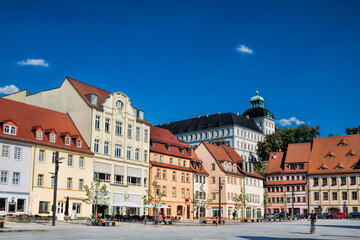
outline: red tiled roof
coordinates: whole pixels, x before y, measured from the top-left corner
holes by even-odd
[[[311,150],[311,143],[298,143],[294,144],[288,144],[288,147],[285,160],[285,163],[308,163],[309,161],[310,154]]]
[[[163,163],[155,161],[150,161],[151,165],[153,166],[166,168],[179,170],[191,172],[194,172],[192,168],[188,167],[181,166],[173,164]]]
[[[248,172],[246,171],[240,170],[243,174],[249,176],[262,179],[265,179],[265,177],[264,177],[256,172],[257,171],[252,172]]]
[[[282,166],[284,154],[283,152],[271,152],[269,158],[267,167],[266,171],[266,175],[275,174],[282,174],[283,172]]]
[[[87,104],[91,107],[95,108],[100,109],[100,107],[108,97],[111,93],[102,89],[98,88],[93,86],[79,81],[71,78],[70,77],[66,77],[66,78],[73,86],[78,92]],[[96,105],[92,104],[86,96],[88,94],[96,94],[98,97],[98,104]]]
[[[360,153],[360,133],[355,135],[338,136],[317,138],[313,139],[313,144],[312,151],[310,155],[310,164],[308,174],[326,174],[349,173],[360,173],[360,169],[353,169],[353,167],[356,163],[360,161],[360,155],[349,156],[348,154],[351,150],[356,153]],[[332,153],[333,157],[326,157],[328,153]],[[321,169],[321,166],[326,166],[327,169]],[[337,166],[342,166],[343,168],[336,169]]]
[[[210,143],[204,142],[201,143],[204,144],[204,145],[212,155],[215,159],[218,165],[222,171],[228,174],[237,175],[241,175],[240,169],[237,165],[237,170],[238,170],[235,174],[235,172],[225,170],[222,163],[220,162],[225,161],[226,161],[238,164],[237,163],[235,160],[239,159],[237,158],[233,159],[228,153],[223,146],[224,145],[218,146]],[[237,154],[236,151],[235,154]]]
[[[11,119],[12,121],[17,123],[17,130],[15,135],[4,134],[2,127],[0,133],[0,138],[8,139],[42,145],[74,151],[92,154],[69,115],[43,108],[3,98],[0,98],[0,122],[6,119]],[[32,130],[33,126],[39,126],[39,129],[53,129],[56,136],[55,143],[50,142],[47,135],[43,133],[43,140],[37,140],[36,135]],[[76,148],[76,142],[70,140],[70,146],[65,145],[64,140],[59,136],[63,132],[69,132],[70,136],[78,135],[82,141],[81,148]]]
[[[234,162],[239,163],[237,164],[244,162],[244,159],[232,148],[228,146],[224,145],[221,146],[224,148],[224,149]]]
[[[182,147],[187,147],[189,148],[190,146],[186,144],[180,142],[169,130],[153,126],[150,129],[150,139],[153,141],[162,143],[175,146]]]
[[[209,176],[207,175],[209,175],[205,169],[202,165],[202,161],[198,158],[194,150],[194,149],[191,148],[191,153],[192,163],[194,162],[196,163],[196,167],[194,169],[194,167],[191,163],[191,168],[197,173],[205,175]]]

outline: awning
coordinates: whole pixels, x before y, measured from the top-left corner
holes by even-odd
[[[161,204],[147,204],[149,205],[144,205],[144,207],[151,208],[170,208],[172,207]]]
[[[144,207],[140,205],[135,203],[129,202],[119,202],[121,203],[116,203],[111,205],[111,206],[118,207],[123,207],[136,208],[140,208]]]

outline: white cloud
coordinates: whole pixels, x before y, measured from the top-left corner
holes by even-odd
[[[294,122],[297,125],[305,124],[306,123],[302,121],[297,119],[296,117],[291,117],[288,119],[281,119],[277,121],[279,125],[284,126],[288,126],[293,124]]]
[[[237,51],[245,54],[253,54],[253,50],[249,48],[244,45],[239,45],[236,49]]]
[[[44,59],[27,59],[26,61],[24,60],[18,62],[19,65],[30,65],[37,66],[48,67],[49,65],[50,64],[46,63]]]
[[[19,91],[19,89],[14,85],[7,85],[4,87],[0,87],[0,93],[5,94],[11,94]]]

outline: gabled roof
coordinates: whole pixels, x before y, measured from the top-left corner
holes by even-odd
[[[269,158],[267,167],[266,171],[266,175],[277,174],[283,174],[283,165],[284,153],[282,152],[271,152]]]
[[[228,112],[230,113],[221,113],[203,116],[201,116],[194,118],[158,125],[158,127],[167,129],[174,134],[189,132],[204,129],[209,129],[221,127],[221,126],[236,125],[244,127],[260,133],[262,132],[254,121],[245,117],[244,116]]]
[[[99,109],[101,108],[101,106],[111,93],[102,89],[98,88],[93,86],[79,81],[69,77],[66,77],[66,78],[76,90],[88,105],[91,107]],[[92,104],[86,96],[86,95],[90,94],[96,94],[98,98],[98,104],[96,105]]]
[[[308,174],[327,174],[348,173],[355,172],[359,173],[360,169],[353,169],[353,167],[359,160],[359,156],[348,156],[349,151],[360,152],[360,133],[355,135],[338,136],[317,138],[313,139],[312,151],[310,155],[310,165],[309,169]],[[320,169],[323,164],[327,164],[326,165],[328,169]],[[339,145],[340,141],[348,143],[344,145]],[[334,156],[331,157],[325,157],[330,154]]]
[[[69,146],[65,145],[59,134],[56,134],[55,143],[50,142],[46,137],[41,140],[38,140],[31,130],[33,126],[40,126],[44,129],[54,129],[56,133],[69,132],[69,134],[81,136],[78,130],[69,115],[51,110],[3,98],[0,98],[0,122],[4,119],[11,119],[17,123],[17,130],[15,135],[4,134],[3,131],[0,131],[0,138],[42,145],[74,151],[88,154],[92,154],[92,153],[84,140],[82,145],[81,143],[81,148],[78,148],[75,143],[71,142]]]
[[[232,147],[225,145],[221,145],[227,153],[235,163],[239,164],[243,162],[244,162],[244,160]]]
[[[311,149],[311,143],[297,143],[295,144],[288,144],[288,147],[285,159],[285,163],[308,163],[309,161]]]
[[[205,169],[202,165],[202,160],[198,158],[198,156],[196,154],[194,149],[192,147],[191,149],[191,157],[192,161],[191,167],[194,171],[195,172],[199,174],[202,174],[207,176],[209,175]],[[195,163],[195,168],[192,164]]]

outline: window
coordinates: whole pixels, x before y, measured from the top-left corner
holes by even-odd
[[[41,131],[37,131],[36,134],[36,139],[38,140],[42,140],[43,132]]]
[[[183,173],[181,173],[181,182],[184,182],[185,180],[185,174]]]
[[[327,178],[322,178],[322,186],[327,186]]]
[[[20,183],[20,172],[13,172],[13,178],[12,183],[15,185],[19,185]]]
[[[215,164],[213,162],[211,165],[211,171],[215,171]]]
[[[185,197],[188,198],[189,198],[190,189],[186,189],[186,193]]]
[[[348,193],[346,192],[342,192],[342,200],[347,200],[348,196]]]
[[[314,192],[314,199],[315,201],[319,201],[319,192]]]
[[[73,164],[73,155],[68,155],[68,161],[67,165],[70,166],[74,165]]]
[[[45,213],[49,213],[49,202],[40,201],[39,204],[39,213],[41,214]]]
[[[183,164],[183,166],[186,167],[186,161],[184,159]]]
[[[99,152],[99,139],[95,139],[94,142],[94,152],[97,153]]]
[[[8,178],[8,171],[6,171],[2,170],[0,176],[0,183],[3,184],[7,184]]]
[[[130,138],[132,137],[132,125],[128,125],[127,135],[129,139]]]
[[[212,196],[212,200],[216,200],[216,194],[213,193]]]
[[[163,186],[162,189],[162,195],[165,196],[167,195],[166,186]]]
[[[140,127],[136,127],[136,140],[140,140]]]
[[[169,161],[170,164],[173,164],[173,158],[170,158]]]
[[[110,119],[109,118],[105,118],[105,130],[106,132],[110,132]]]
[[[332,200],[338,200],[337,193],[338,192],[332,192]]]
[[[328,192],[323,192],[323,200],[325,201],[329,200],[328,197]]]
[[[350,185],[356,185],[356,177],[355,176],[351,176],[350,179]]]
[[[51,188],[54,188],[55,184],[55,179],[53,178],[51,178]]]
[[[210,178],[212,179],[211,183],[214,184],[215,184],[215,177]]]
[[[104,143],[104,155],[109,155],[109,143],[110,142],[106,141]]]
[[[181,166],[181,161],[182,160],[178,159],[178,165]]]
[[[165,179],[166,181],[167,177],[167,171],[165,170],[163,170],[162,179]]]
[[[52,155],[52,164],[55,164],[56,159],[57,155],[57,152],[53,152]]]
[[[94,172],[94,177],[98,179],[99,181],[104,182],[110,182],[110,174],[104,173]]]
[[[146,150],[144,150],[144,162],[147,162],[148,160],[148,151]]]
[[[115,154],[114,152],[115,156],[116,157],[121,157],[121,145],[119,144],[115,144]]]
[[[157,169],[156,172],[156,178],[160,179],[161,170],[159,169]]]
[[[5,125],[4,128],[4,132],[5,134],[16,135],[16,127],[14,126]]]
[[[43,185],[43,175],[42,174],[38,174],[37,181],[37,186],[42,187]]]
[[[65,139],[65,145],[71,146],[70,145],[70,139],[71,138],[67,137]]]
[[[181,193],[181,197],[184,198],[185,196],[185,190],[186,189],[182,188]]]
[[[176,187],[173,187],[172,190],[172,197],[176,197]]]
[[[127,159],[131,159],[131,148],[129,145],[127,148]]]
[[[358,192],[356,191],[352,191],[351,196],[352,196],[352,200],[358,200]]]
[[[81,212],[80,211],[81,207],[81,203],[73,203],[73,212],[77,213],[75,214],[80,214]]]
[[[54,143],[55,141],[55,134],[50,134],[50,142]]]
[[[157,161],[157,156],[158,155],[154,154],[153,159],[153,161]]]
[[[25,208],[25,199],[17,199],[17,212],[24,212]]]
[[[67,189],[72,189],[72,178],[67,178]]]
[[[77,138],[76,143],[77,148],[81,148],[82,144],[82,142],[79,138],[78,140]]]
[[[176,172],[174,170],[172,176],[172,181],[176,181]]]
[[[148,129],[145,129],[144,132],[144,141],[147,142],[148,142]]]
[[[186,173],[186,182],[189,182],[189,173]]]
[[[122,134],[122,122],[116,121],[115,134],[120,135]]]
[[[137,177],[129,176],[127,178],[127,184],[130,185],[137,186],[141,186],[141,178]]]
[[[313,184],[314,186],[318,186],[318,178],[314,178],[313,180]]]
[[[79,157],[79,168],[84,168],[84,157]]]
[[[160,162],[162,163],[163,161],[163,156],[161,155],[160,154],[159,161]]]
[[[333,186],[337,185],[337,178],[336,177],[332,177],[331,180],[331,185]]]
[[[167,151],[171,151],[171,146],[170,145],[166,145],[166,147]]]
[[[346,177],[341,177],[341,185],[346,185]]]
[[[9,158],[10,148],[10,146],[3,145],[2,148],[2,155],[0,155],[4,158]]]
[[[84,180],[83,179],[79,179],[78,191],[79,190],[83,190],[83,186]]]
[[[100,128],[100,116],[96,115],[95,118],[95,129],[99,130]]]
[[[45,150],[39,150],[39,160],[38,158],[39,162],[44,162],[45,160],[44,154],[45,156]]]
[[[140,155],[140,151],[137,147],[135,150],[135,160],[138,161],[139,161]]]
[[[22,152],[22,148],[20,147],[15,147],[14,150],[14,159],[17,160],[21,160]]]

